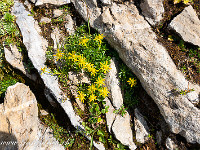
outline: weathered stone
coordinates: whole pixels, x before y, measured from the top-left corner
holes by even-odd
[[[88,0],[83,1],[81,0],[72,0],[73,3],[76,9],[86,21],[90,20],[90,25],[105,35],[107,40],[117,51],[122,59],[138,78],[146,91],[153,99],[159,108],[161,113],[168,124],[172,132],[184,136],[188,142],[195,143],[195,142],[200,143],[200,110],[193,105],[193,103],[199,103],[199,98],[198,94],[200,90],[199,86],[188,82],[182,73],[178,70],[164,47],[157,42],[156,34],[152,30],[150,26],[139,13],[136,7],[133,3],[126,5],[113,3],[111,6],[103,6],[102,10],[86,5]],[[196,90],[185,95],[177,95],[173,94],[173,90],[176,89],[183,90],[188,89],[188,86]]]
[[[172,139],[168,137],[166,140],[166,146],[168,150],[177,150],[178,146],[173,142],[175,141],[172,141]]]
[[[63,14],[63,10],[58,9],[54,9],[53,12],[53,17],[56,18],[62,15]]]
[[[38,0],[35,2],[35,6],[41,6],[46,4],[50,4],[54,5],[59,6],[63,5],[68,4],[72,1],[68,0]]]
[[[36,75],[32,74],[32,75],[28,73],[27,69],[26,64],[24,64],[22,60],[23,60],[23,58],[22,54],[21,54],[16,46],[17,45],[10,45],[10,48],[9,49],[5,47],[4,48],[5,58],[7,62],[15,68],[18,69],[28,77],[33,80],[36,81],[37,78]]]
[[[156,140],[159,145],[161,145],[162,139],[162,131],[157,131],[156,134]]]
[[[0,104],[0,121],[1,119],[0,126],[0,132],[4,134],[0,134],[0,140],[1,142],[7,140],[5,141],[11,142],[15,143],[18,148],[16,148],[22,150],[31,149],[35,149],[60,150],[64,150],[64,147],[58,143],[51,133],[49,133],[50,129],[40,124],[40,122],[38,118],[38,110],[36,98],[29,88],[29,87],[21,83],[18,83],[12,86],[11,86],[7,89],[5,97],[4,102],[3,104]],[[12,148],[12,144],[7,144],[9,145],[4,144],[0,144],[0,149],[10,149],[11,146]],[[16,138],[13,142],[11,138],[10,141],[9,141],[5,135],[9,133]]]
[[[120,86],[120,83],[118,78],[117,63],[115,59],[113,58],[111,59],[110,68],[111,68],[108,73],[106,79],[106,84],[108,88],[108,89],[111,93],[111,98],[113,106],[117,109],[119,109],[123,104],[123,98]]]
[[[24,6],[23,5],[23,4],[16,0],[12,10],[12,12],[16,17],[16,22],[18,25],[22,34],[23,38],[23,42],[28,52],[28,55],[34,66],[40,74],[41,78],[42,78],[45,85],[45,86],[49,89],[45,91],[50,91],[50,92],[58,102],[65,111],[68,116],[69,117],[71,122],[74,127],[80,130],[84,130],[84,128],[81,123],[82,122],[80,117],[76,115],[73,109],[71,102],[62,92],[59,86],[57,77],[53,76],[50,72],[50,69],[49,69],[44,65],[46,61],[45,53],[45,49],[46,49],[43,44],[43,40],[42,35],[41,37],[36,29],[37,24],[35,24],[35,21],[33,17],[29,15],[30,13],[26,11]],[[99,149],[105,149],[102,143],[99,143],[93,142],[94,146]],[[92,139],[90,137],[86,136],[88,139]],[[45,69],[45,71],[41,71],[41,69]]]
[[[107,97],[106,97],[104,101],[106,102],[106,106],[109,106],[108,111],[106,114],[106,121],[108,128],[108,130],[111,134],[111,129],[116,116],[116,114],[112,112],[115,110],[110,101]]]
[[[138,109],[135,109],[135,116],[134,121],[135,125],[136,139],[137,141],[144,144],[149,138],[148,135],[150,134],[148,126],[144,118],[141,113],[140,113]]]
[[[137,148],[134,142],[133,141],[133,136],[130,124],[130,116],[128,112],[124,115],[124,117],[120,116],[122,115],[117,114],[114,122],[112,126],[112,130],[116,138],[123,144],[129,146],[129,147],[131,150],[135,150]]]
[[[50,23],[51,21],[51,19],[46,17],[42,17],[40,21],[40,23]]]
[[[112,1],[110,0],[101,0],[101,1],[104,5],[108,5],[112,4]]]
[[[71,71],[68,72],[68,76],[69,80],[73,83],[71,84],[77,85],[83,83],[85,83],[90,84],[90,80],[88,76],[85,72],[81,73],[78,73]]]
[[[198,46],[200,46],[200,20],[199,20],[197,15],[195,11],[191,5],[187,7],[180,13],[180,14],[173,19],[169,25],[169,28],[175,30],[181,37],[185,42],[188,42]]]
[[[65,24],[65,28],[68,34],[71,35],[75,33],[75,28],[74,30],[75,23],[70,15],[67,14],[65,17],[65,21],[68,23]]]
[[[154,25],[160,21],[160,19],[161,21],[163,17],[162,16],[164,12],[164,8],[163,3],[164,0],[144,0],[140,5],[142,12],[142,13],[147,21],[152,25]]]

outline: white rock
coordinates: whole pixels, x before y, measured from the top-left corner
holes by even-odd
[[[200,46],[200,20],[199,20],[197,15],[195,11],[191,5],[187,7],[181,13],[173,19],[169,25],[169,29],[170,28],[176,31],[182,38],[185,42],[188,42],[198,46]]]
[[[130,116],[128,112],[124,115],[124,117],[120,116],[122,115],[117,114],[114,122],[112,126],[112,130],[116,138],[123,144],[129,146],[129,147],[131,150],[135,150],[137,148],[134,142],[133,141],[133,136],[130,124]]]
[[[46,4],[50,4],[58,6],[68,4],[72,1],[70,0],[38,0],[35,2],[35,6],[41,6]]]
[[[149,139],[148,135],[150,134],[148,126],[144,118],[137,108],[133,111],[135,111],[135,115],[134,120],[135,125],[136,139],[138,142],[143,144]]]
[[[63,10],[58,9],[54,9],[53,12],[53,17],[56,18],[62,15],[63,14]]]
[[[106,97],[104,101],[106,102],[106,106],[109,106],[108,111],[106,114],[106,121],[108,128],[108,130],[111,134],[111,129],[116,116],[116,114],[112,112],[115,110],[110,101],[107,97]]]
[[[1,122],[0,123],[0,141],[3,141],[16,142],[16,145],[13,146],[12,144],[4,145],[0,144],[0,149],[18,149],[22,150],[33,149],[59,150],[64,150],[64,147],[58,143],[58,141],[54,138],[52,134],[50,134],[50,129],[45,127],[46,126],[41,125],[38,116],[38,111],[37,102],[35,97],[31,90],[30,91],[29,87],[21,83],[20,83],[15,84],[15,85],[8,87],[3,104],[0,104],[0,118]],[[14,139],[9,140],[6,136],[10,134]]]
[[[69,71],[68,73],[68,76],[69,80],[73,83],[71,84],[77,85],[83,83],[91,84],[89,83],[91,83],[89,77],[88,76],[85,72],[81,73],[77,73],[73,71]]]
[[[50,23],[51,21],[51,19],[46,17],[42,17],[40,21],[40,23]]]
[[[120,86],[120,82],[118,77],[117,64],[116,60],[113,58],[111,59],[110,68],[111,68],[108,73],[106,79],[106,84],[108,88],[108,89],[111,93],[111,97],[113,105],[116,109],[119,109],[123,104],[123,98]]]
[[[166,146],[168,150],[177,150],[178,146],[173,142],[175,141],[172,141],[172,139],[168,137],[166,140]]]
[[[150,95],[157,105],[166,122],[168,123],[172,132],[184,136],[188,142],[200,144],[200,110],[192,104],[199,102],[199,97],[200,87],[188,82],[180,71],[176,67],[165,48],[157,42],[156,35],[152,30],[150,26],[139,13],[136,7],[133,3],[126,5],[113,3],[111,6],[103,6],[102,11],[101,9],[87,6],[85,2],[81,0],[75,0],[77,1],[72,1],[76,9],[86,21],[90,20],[90,25],[105,35],[107,40],[117,51],[120,57],[138,78],[146,91]],[[195,91],[191,92],[193,96],[188,97],[188,94],[184,95],[173,95],[172,91],[175,89],[179,89],[184,90],[188,88],[189,83],[190,88],[194,88]]]
[[[164,14],[164,10],[163,1],[165,0],[144,0],[140,5],[140,7],[142,11],[142,13],[145,17],[145,18],[151,25],[155,25],[157,23],[162,20],[163,16],[162,15]]]
[[[65,28],[68,34],[71,35],[75,33],[75,28],[74,30],[75,23],[70,15],[67,14],[65,17],[65,19],[67,23],[65,24]]]
[[[112,1],[110,0],[101,0],[102,3],[106,5],[108,5],[112,4]]]

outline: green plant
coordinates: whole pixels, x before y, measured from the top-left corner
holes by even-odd
[[[182,2],[185,4],[188,4],[194,1],[190,0],[174,0],[174,4],[176,4]]]
[[[123,117],[126,113],[126,110],[129,108],[125,108],[123,104],[119,109],[113,111],[113,113],[115,113],[119,114]]]

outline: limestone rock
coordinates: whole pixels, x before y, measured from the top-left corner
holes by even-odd
[[[110,0],[101,0],[101,1],[104,5],[108,5],[112,4],[112,1]]]
[[[138,142],[143,144],[149,139],[148,135],[150,134],[148,126],[144,118],[137,108],[133,111],[135,111],[135,116],[134,120],[135,126],[136,135],[136,139]]]
[[[63,11],[59,9],[54,9],[53,12],[53,17],[56,18],[62,15],[63,13]]]
[[[64,147],[58,143],[51,133],[49,133],[51,129],[44,127],[44,126],[40,124],[38,117],[38,110],[36,98],[29,88],[29,87],[21,83],[18,83],[14,85],[9,87],[8,87],[3,104],[0,104],[0,118],[1,122],[0,123],[0,133],[4,133],[0,135],[0,141],[2,141],[15,142],[15,146],[19,149],[22,150],[31,149],[64,150]],[[12,145],[12,144],[5,145],[0,144],[0,149],[8,149],[13,146]],[[14,141],[10,141],[14,139],[8,139],[11,138],[4,135],[8,135],[8,132],[11,136],[15,137]]]
[[[163,17],[162,16],[164,12],[164,8],[163,3],[164,0],[144,0],[140,5],[140,7],[142,11],[142,13],[147,21],[152,25],[154,25],[160,21],[160,19],[161,21]]]
[[[76,9],[86,21],[90,20],[90,25],[105,35],[108,43],[116,49],[120,57],[138,78],[142,85],[149,95],[153,98],[165,120],[168,124],[172,132],[184,136],[188,142],[195,143],[200,143],[200,110],[193,105],[193,103],[199,103],[199,98],[198,94],[200,91],[200,87],[187,81],[182,73],[178,70],[164,47],[156,41],[156,34],[152,30],[150,26],[139,13],[135,5],[131,3],[128,5],[114,3],[111,5],[105,6],[101,9],[94,6],[90,7],[84,1],[80,0],[72,0],[73,3]],[[194,88],[195,91],[191,92],[190,95],[174,95],[172,91],[176,89],[184,90],[188,88],[188,83],[190,88]]]
[[[161,145],[162,139],[162,131],[157,131],[156,134],[156,140],[159,145]]]
[[[78,73],[71,71],[68,72],[68,77],[72,84],[77,85],[81,83],[85,83],[90,84],[90,80],[88,76],[85,72],[81,73]]]
[[[10,48],[8,48],[4,47],[5,58],[7,62],[15,68],[18,69],[28,77],[33,80],[35,81],[37,77],[33,74],[32,75],[28,73],[27,69],[26,64],[23,63],[23,58],[22,54],[21,54],[16,46],[17,45],[10,45]]]
[[[75,24],[75,20],[74,22],[71,16],[67,14],[65,17],[65,19],[67,23],[65,24],[65,28],[68,34],[71,35],[75,33],[75,29],[74,28]]]
[[[191,5],[187,7],[186,7],[180,14],[173,19],[169,25],[169,29],[170,28],[176,31],[181,37],[185,42],[188,42],[198,46],[200,46],[200,20],[199,20],[197,15],[195,11]]]
[[[123,144],[129,146],[129,147],[131,150],[135,150],[137,148],[134,142],[133,141],[133,136],[130,124],[130,116],[128,112],[124,115],[124,117],[120,116],[122,115],[117,114],[114,122],[112,126],[112,130],[116,138]]]
[[[172,139],[168,137],[166,140],[166,146],[168,150],[177,150],[178,146],[173,142],[175,141],[172,141]]]
[[[71,122],[74,127],[80,130],[84,130],[84,128],[81,123],[81,118],[75,114],[71,101],[67,98],[65,96],[62,92],[59,86],[57,77],[53,76],[50,72],[50,69],[49,69],[44,65],[46,61],[45,53],[45,49],[46,49],[43,44],[44,39],[43,41],[42,35],[41,37],[36,29],[36,26],[35,21],[33,17],[29,15],[30,13],[26,11],[24,6],[23,5],[23,4],[16,0],[14,5],[12,9],[12,13],[16,16],[16,22],[19,27],[23,37],[23,42],[28,52],[28,55],[34,66],[40,74],[41,78],[42,78],[45,85],[48,89],[47,91],[49,91],[63,108],[70,119]],[[94,146],[99,149],[105,149],[102,143],[99,143],[93,142]],[[86,136],[88,139],[92,139],[90,137]],[[41,69],[43,69],[46,71],[41,71]]]
[[[108,111],[106,114],[106,121],[108,128],[108,130],[111,134],[111,129],[116,116],[116,114],[112,112],[115,110],[110,101],[107,97],[106,97],[104,101],[106,102],[106,106],[109,106]]]
[[[40,23],[50,23],[51,21],[51,19],[46,17],[42,17],[40,21]]]
[[[46,4],[50,4],[54,5],[59,6],[63,5],[68,4],[72,1],[68,0],[38,0],[35,2],[35,6],[41,6]]]
[[[123,102],[123,98],[120,86],[120,83],[118,78],[117,63],[115,59],[113,58],[111,59],[110,68],[111,68],[108,73],[106,79],[106,84],[108,88],[108,89],[111,93],[111,97],[113,105],[116,109],[118,109],[122,106]]]

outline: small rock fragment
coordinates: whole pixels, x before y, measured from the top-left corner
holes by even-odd
[[[200,20],[199,20],[195,11],[191,5],[187,7],[186,7],[180,14],[173,19],[169,25],[169,28],[176,31],[182,38],[185,42],[188,42],[198,46],[200,46]]]
[[[144,118],[137,108],[135,110],[135,116],[134,120],[135,124],[136,138],[137,141],[143,144],[149,139],[148,135],[150,134],[149,131],[149,129],[146,122]]]
[[[162,20],[163,17],[162,16],[164,12],[164,8],[163,3],[164,0],[145,0],[140,4],[141,10],[142,8],[142,13],[145,17],[145,18],[151,25],[155,25],[157,23],[161,20]]]
[[[72,1],[70,0],[38,0],[36,1],[35,2],[35,6],[41,6],[47,4],[49,4],[59,6],[63,5],[68,4]]]
[[[158,144],[161,145],[162,139],[162,131],[157,131],[156,134],[156,139]]]
[[[179,147],[173,142],[175,141],[172,141],[172,139],[168,137],[166,140],[166,146],[168,150],[175,150]]]
[[[71,35],[75,33],[75,28],[74,30],[75,23],[70,15],[67,15],[66,14],[65,19],[67,23],[65,25],[66,30],[69,35]]]
[[[53,12],[53,17],[56,18],[62,15],[63,13],[63,11],[59,9],[54,9]]]
[[[50,23],[51,21],[51,19],[46,17],[42,17],[40,21],[40,23]]]

